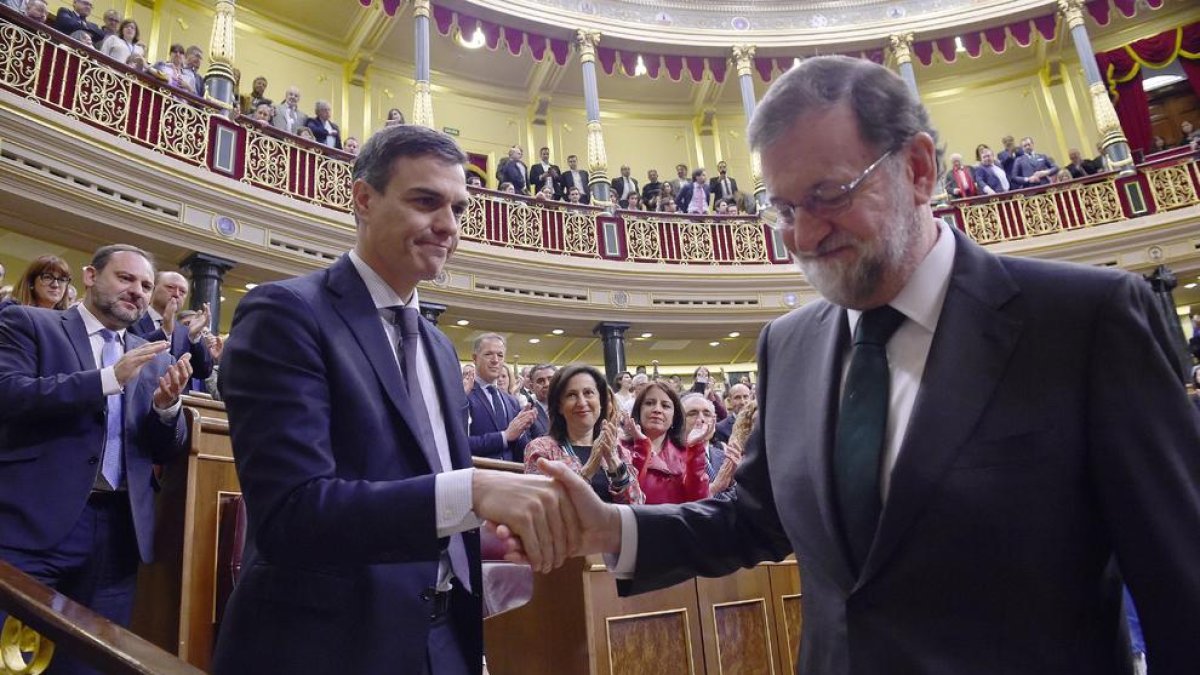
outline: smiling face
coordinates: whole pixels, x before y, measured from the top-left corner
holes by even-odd
[[[672,399],[663,389],[661,385],[654,384],[647,387],[642,400],[642,404],[639,410],[639,423],[644,434],[652,440],[656,439],[664,435],[670,430],[676,413]]]
[[[494,383],[499,384],[499,379],[508,372],[505,366],[505,343],[500,339],[489,338],[482,341],[477,350],[472,354],[478,378],[486,383]]]
[[[84,269],[84,285],[87,290],[84,302],[88,310],[107,327],[113,330],[121,330],[136,322],[146,311],[154,284],[152,266],[146,258],[134,252],[120,251],[111,256],[102,270],[89,266]]]
[[[566,421],[568,435],[573,438],[579,438],[595,427],[602,410],[600,391],[592,375],[585,372],[574,375],[565,383],[559,396],[557,411]]]
[[[408,298],[419,281],[434,279],[440,272],[459,242],[459,222],[468,202],[463,166],[432,155],[398,157],[391,164],[391,174],[384,191],[379,191],[360,178],[352,185],[352,199],[358,223],[356,252],[403,298]]]
[[[72,279],[69,275],[61,275],[52,269],[48,268],[34,279],[31,294],[35,306],[45,308],[53,308],[63,300]]]

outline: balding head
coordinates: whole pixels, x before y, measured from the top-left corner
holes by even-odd
[[[749,387],[739,383],[730,387],[726,395],[726,406],[730,413],[735,415],[740,412],[751,399],[751,393]]]
[[[189,282],[181,273],[170,271],[161,271],[156,277],[151,299],[151,305],[160,315],[165,313],[168,303],[172,298],[177,299],[178,307],[182,307],[189,290]]]

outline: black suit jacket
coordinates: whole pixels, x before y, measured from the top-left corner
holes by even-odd
[[[759,338],[759,420],[737,474],[736,499],[676,506],[635,508],[639,539],[636,578],[624,591],[664,587],[696,574],[712,576],[795,552],[804,584],[804,614],[798,672],[813,675],[1063,673],[1132,674],[1120,583],[1127,582],[1142,620],[1151,672],[1172,675],[1194,674],[1200,657],[1194,619],[1200,611],[1200,420],[1184,392],[1167,348],[1170,338],[1153,316],[1153,299],[1145,282],[1132,274],[1075,265],[994,256],[956,232],[958,247],[948,290],[873,546],[858,577],[852,575],[839,535],[831,477],[831,455],[843,356],[849,341],[845,310],[820,300],[770,323]]]
[[[617,201],[621,207],[628,207],[628,199],[620,199],[625,187],[625,181],[628,180],[631,184],[631,193],[639,192],[638,181],[630,176],[627,180],[624,176],[618,176],[611,181],[611,185],[613,192],[612,199]]]
[[[530,187],[530,192],[535,194],[541,187],[543,176],[546,172],[540,161],[530,166],[528,177],[528,184]],[[557,199],[560,191],[559,181],[556,181],[554,187]],[[561,172],[556,165],[550,163],[550,169]]]
[[[211,354],[202,340],[192,343],[190,339],[188,328],[178,323],[170,338],[170,354],[176,361],[185,354],[191,354],[190,363],[193,369],[193,378],[200,380],[208,378],[212,374],[213,362]],[[149,313],[144,313],[140,319],[129,327],[128,331],[140,337],[148,342],[158,341],[167,339],[163,330],[155,327],[155,323]]]
[[[734,198],[734,194],[738,189],[736,180],[727,176],[731,188],[727,194],[723,192],[723,185],[720,175],[709,180],[709,190],[711,197],[711,206],[715,207],[717,201],[723,199],[731,202]]]
[[[105,36],[100,27],[82,18],[74,11],[67,7],[60,7],[56,14],[53,27],[57,30],[69,36],[79,30],[84,30],[92,36],[94,46],[98,48]]]
[[[582,184],[580,185],[575,185],[571,172],[569,170],[561,172],[560,180],[560,191],[564,198],[569,197],[569,189],[576,186],[581,192],[581,203],[590,204],[589,175],[586,170],[578,170]]]
[[[342,149],[342,143],[340,135],[340,127],[330,120],[329,124],[332,129],[332,132],[326,130],[325,126],[316,116],[308,118],[305,122],[305,126],[312,132],[317,143],[325,145],[329,136],[333,135],[334,139],[333,148],[340,150]]]
[[[517,193],[522,194],[528,194],[527,177],[523,162],[508,160],[498,169],[497,176],[499,182],[508,182],[512,183]]]

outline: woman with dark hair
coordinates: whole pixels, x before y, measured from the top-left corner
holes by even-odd
[[[397,108],[393,108],[388,111],[384,126],[399,125],[406,124],[403,112]]]
[[[713,404],[716,416],[718,422],[722,421],[728,416],[728,412],[726,408],[719,392],[717,392],[711,377],[709,369],[704,366],[700,366],[694,370],[692,390],[691,391],[703,394]]]
[[[615,376],[612,384],[615,403],[618,410],[626,410],[631,408],[633,400],[635,396],[632,390],[632,383],[633,377],[631,373],[627,371],[623,371]]]
[[[684,503],[709,497],[709,480],[707,472],[706,439],[709,424],[705,421],[698,422],[691,430],[685,442],[683,436],[684,416],[678,394],[660,382],[652,382],[635,399],[632,416],[626,419],[624,437],[621,442],[630,452],[637,479],[644,494],[646,504]]]
[[[127,64],[130,57],[136,55],[144,57],[144,50],[139,42],[140,36],[138,25],[133,19],[125,19],[119,25],[117,32],[109,35],[100,43],[99,50],[103,53],[123,64]]]
[[[612,396],[602,374],[594,367],[574,363],[556,373],[549,386],[546,405],[550,423],[548,433],[529,442],[525,449],[525,472],[538,474],[537,459],[563,462],[590,483],[603,500],[619,503],[640,504],[645,501],[636,477],[630,467],[630,455],[616,442],[617,430],[610,418],[615,412]]]
[[[61,258],[51,255],[43,255],[34,260],[25,271],[15,288],[13,298],[19,304],[50,309],[64,310],[69,307],[67,291],[72,279],[69,265]]]

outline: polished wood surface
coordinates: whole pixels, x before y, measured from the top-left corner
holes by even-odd
[[[166,675],[201,675],[201,671],[179,659],[129,630],[115,624],[44,585],[5,562],[0,560],[0,611],[9,614],[55,643],[56,654],[67,653],[89,664],[103,672],[118,675],[149,674]]]
[[[697,578],[696,582],[699,605],[703,608],[701,620],[706,662],[717,666],[716,671],[710,666],[709,671],[730,675],[773,675],[778,672],[778,658],[775,652],[774,622],[769,568],[763,566],[741,570],[722,578]]]
[[[772,601],[771,605],[774,615],[775,643],[777,647],[781,675],[794,673],[799,646],[802,623],[802,586],[797,563],[793,558],[780,563],[764,565],[769,573]]]

